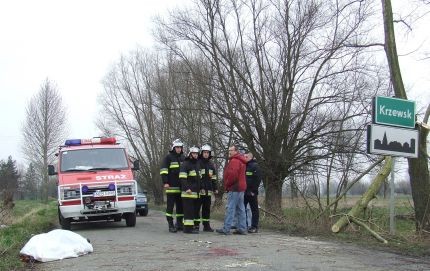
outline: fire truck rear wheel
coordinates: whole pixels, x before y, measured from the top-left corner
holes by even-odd
[[[136,223],[136,216],[135,212],[131,213],[127,213],[124,215],[126,220],[126,226],[129,227],[134,227]]]
[[[70,218],[64,218],[61,213],[59,209],[58,211],[59,217],[59,222],[60,224],[62,229],[67,230],[71,230],[71,222]]]

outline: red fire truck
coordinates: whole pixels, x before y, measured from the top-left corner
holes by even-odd
[[[128,227],[134,227],[136,223],[136,207],[135,198],[137,190],[137,184],[133,176],[132,170],[139,170],[139,160],[131,162],[126,152],[125,148],[116,143],[116,138],[109,138],[77,139],[66,140],[65,145],[59,148],[58,156],[57,172],[52,164],[48,166],[49,175],[57,175],[58,193],[58,212],[60,225],[64,229],[71,229],[71,222],[102,220],[113,220],[117,222],[124,218]]]

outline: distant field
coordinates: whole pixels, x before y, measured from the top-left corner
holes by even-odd
[[[403,208],[406,207],[413,208],[412,196],[408,195],[395,195],[395,206]],[[302,198],[295,199],[287,198],[283,198],[282,203],[283,208],[296,207],[302,208],[307,206],[305,202]],[[362,197],[360,196],[352,196],[350,195],[339,201],[338,206],[341,208],[349,208],[355,205],[357,201]],[[370,202],[370,206],[377,207],[388,207],[390,200],[388,195],[385,199],[382,197],[378,197],[374,199]],[[315,200],[308,200],[314,207],[318,206]],[[325,205],[326,201],[325,197],[320,200]],[[264,198],[260,198],[261,203],[264,203]],[[336,199],[334,198],[330,198],[330,203]]]

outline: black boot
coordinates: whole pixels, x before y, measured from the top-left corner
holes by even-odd
[[[198,234],[199,232],[194,230],[194,227],[192,226],[185,226],[183,232],[189,234]]]
[[[177,231],[176,227],[174,226],[173,221],[168,221],[169,228],[169,232],[174,233],[178,232]]]
[[[214,229],[212,229],[209,222],[203,222],[203,231],[208,232],[214,232]]]
[[[193,228],[195,232],[196,230],[198,232],[200,229],[200,224],[199,223],[195,223]]]
[[[194,228],[192,231],[192,233],[197,234],[199,234],[199,228]]]
[[[176,227],[177,231],[183,231],[183,220],[182,218],[178,218],[177,220]]]

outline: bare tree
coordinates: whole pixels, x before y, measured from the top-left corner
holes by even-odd
[[[215,148],[222,144],[218,138],[220,133],[214,131],[220,121],[210,112],[211,96],[198,90],[201,79],[207,76],[208,72],[203,65],[193,64],[196,68],[193,74],[183,61],[175,60],[169,55],[164,56],[153,54],[148,50],[138,49],[127,56],[123,56],[118,63],[113,66],[103,82],[105,91],[100,98],[104,108],[103,117],[98,122],[98,127],[104,132],[125,138],[132,148],[136,156],[142,163],[141,176],[146,182],[148,190],[153,193],[156,204],[163,203],[162,185],[159,173],[161,159],[169,149],[172,140],[176,138],[182,138],[188,145],[209,143]]]
[[[370,61],[363,58],[363,48],[351,46],[367,34],[362,27],[370,12],[370,6],[364,1],[267,1],[199,0],[193,9],[173,12],[168,21],[158,20],[157,38],[173,52],[187,63],[199,52],[211,65],[212,77],[201,89],[212,94],[215,114],[224,118],[226,124],[231,124],[233,133],[256,155],[265,173],[266,207],[275,211],[281,211],[281,197],[283,180],[294,171],[299,170],[313,161],[327,158],[339,149],[331,148],[333,135],[362,129],[368,103],[366,93],[369,85],[364,71],[368,69]],[[342,147],[341,152],[356,152],[352,145]],[[351,104],[351,110],[346,110],[344,104]]]
[[[58,147],[63,141],[66,134],[66,111],[60,94],[55,84],[48,79],[46,79],[41,86],[39,91],[35,94],[29,102],[26,108],[26,118],[22,129],[24,141],[22,146],[23,152],[27,160],[34,165],[36,172],[41,176],[42,184],[42,199],[46,201],[48,198],[48,187],[49,179],[47,170],[47,166],[54,161],[54,156]]]

